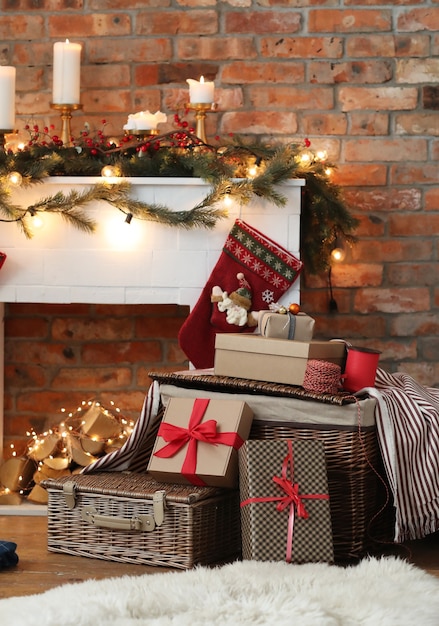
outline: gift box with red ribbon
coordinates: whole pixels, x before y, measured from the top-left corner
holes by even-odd
[[[281,439],[277,440],[249,440],[239,450],[239,474],[241,509],[241,526],[243,558],[247,560],[272,561],[284,561],[296,563],[317,562],[333,563],[334,559],[330,508],[324,446],[322,441],[315,439],[302,439],[292,440]]]
[[[169,402],[160,425],[152,454],[148,466],[148,471],[157,480],[202,486],[225,487],[238,487],[238,451],[249,435],[254,413],[247,404],[238,400],[171,398]]]

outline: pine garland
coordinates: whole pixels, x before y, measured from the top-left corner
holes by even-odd
[[[306,182],[301,222],[301,255],[308,273],[320,273],[330,268],[330,254],[336,238],[341,237],[350,244],[355,242],[354,232],[358,222],[350,213],[343,200],[340,189],[330,181],[325,172],[328,165],[314,158],[306,162],[300,158],[306,147],[298,144],[271,146],[258,141],[249,143],[235,137],[229,144],[218,147],[204,144],[192,133],[179,131],[156,137],[147,137],[141,141],[133,137],[124,138],[118,142],[110,141],[101,135],[93,141],[85,134],[70,147],[65,147],[55,138],[49,141],[30,141],[24,150],[0,152],[0,222],[17,222],[26,237],[32,237],[28,218],[39,212],[56,213],[75,227],[89,233],[94,231],[96,224],[87,213],[87,206],[94,201],[103,200],[127,215],[180,228],[212,228],[227,215],[221,202],[227,194],[238,203],[246,204],[258,196],[281,207],[287,204],[281,190],[282,183],[294,178],[304,178]],[[201,202],[188,211],[172,211],[166,206],[138,201],[131,198],[131,186],[123,177],[197,177],[210,184],[210,191]],[[121,179],[119,184],[99,183],[85,191],[58,192],[30,206],[21,207],[12,204],[9,177],[12,173],[20,173],[24,187],[40,183],[50,176],[100,176],[104,166],[111,166]],[[258,172],[250,179],[247,174],[249,165],[254,165]]]

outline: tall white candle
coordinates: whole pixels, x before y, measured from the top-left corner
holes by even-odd
[[[214,82],[204,81],[204,77],[202,75],[199,82],[193,79],[187,79],[187,83],[189,84],[189,89],[190,103],[194,104],[197,103],[213,103],[214,99]]]
[[[53,50],[54,54],[53,63],[53,91],[52,102],[55,104],[80,104],[80,66],[81,44],[70,43],[67,39],[66,42],[58,42],[54,44]]]
[[[14,130],[15,126],[15,94],[16,72],[16,68],[9,66],[0,66],[0,130]]]

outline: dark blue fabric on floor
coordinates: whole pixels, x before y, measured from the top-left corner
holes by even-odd
[[[17,546],[15,543],[8,541],[0,540],[0,570],[3,569],[14,566],[18,563],[19,559],[16,551]]]

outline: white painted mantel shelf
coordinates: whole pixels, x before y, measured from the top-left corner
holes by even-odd
[[[44,214],[45,225],[28,240],[15,223],[0,223],[0,251],[6,253],[7,259],[0,273],[0,308],[6,302],[40,303],[175,304],[194,306],[220,254],[226,238],[236,218],[242,219],[293,253],[299,256],[301,191],[305,181],[296,179],[283,184],[279,189],[287,199],[286,206],[278,207],[272,203],[258,199],[245,206],[233,205],[228,208],[228,217],[219,221],[213,230],[203,228],[185,229],[134,219],[130,225],[124,223],[124,214],[103,201],[87,205],[86,211],[97,223],[96,233],[88,234],[77,229],[58,215]],[[209,193],[209,184],[197,178],[130,178],[132,197],[147,202],[161,204],[172,210],[190,210]],[[13,192],[13,201],[21,206],[28,206],[59,191],[82,190],[103,179],[87,177],[53,177],[40,184]],[[1,322],[0,330],[0,451],[3,439],[3,368],[4,330]],[[298,280],[284,298],[285,302],[300,301],[300,288]],[[132,235],[126,242],[123,233]]]
[[[185,229],[134,219],[130,225],[124,223],[124,214],[103,201],[86,206],[87,213],[98,223],[95,234],[85,233],[68,224],[60,216],[44,214],[45,224],[29,241],[14,223],[0,223],[0,250],[6,253],[8,258],[0,273],[0,302],[95,303],[173,303],[193,306],[219,256],[227,235],[236,218],[240,217],[292,252],[298,255],[299,243],[300,203],[302,180],[291,180],[280,188],[287,199],[287,205],[280,208],[271,203],[258,199],[246,206],[230,206],[228,218],[220,220],[213,230],[203,228]],[[200,179],[190,178],[130,178],[133,198],[164,205],[173,210],[189,210],[209,193],[209,185]],[[13,200],[26,207],[60,190],[65,193],[86,188],[103,179],[84,177],[53,177],[40,184],[14,192]],[[134,240],[123,245],[123,231],[138,237]]]

